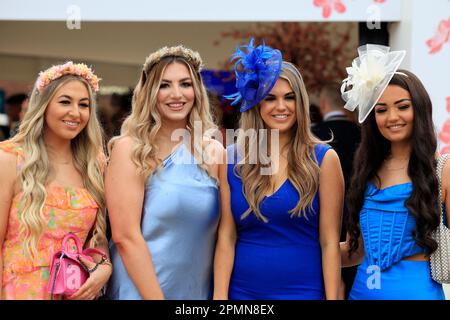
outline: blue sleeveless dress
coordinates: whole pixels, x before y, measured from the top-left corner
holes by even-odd
[[[278,299],[292,300],[297,299],[325,299],[322,269],[321,249],[319,241],[319,193],[315,195],[312,206],[314,212],[307,210],[308,220],[303,217],[291,217],[289,210],[295,207],[299,199],[299,194],[288,179],[273,195],[263,199],[260,208],[262,214],[269,219],[268,223],[258,220],[253,212],[242,220],[241,216],[249,207],[242,190],[242,181],[234,172],[234,164],[228,164],[228,179],[231,195],[231,207],[237,231],[237,238],[234,263],[229,289],[229,299],[234,300],[261,299],[273,300]],[[320,144],[315,147],[315,153],[319,166],[329,146]],[[228,159],[234,158],[235,145],[227,147]]]
[[[219,199],[217,183],[202,169],[198,165],[194,157],[183,143],[163,162],[163,167],[152,175],[146,182],[144,203],[142,214],[141,230],[148,247],[159,283],[166,299],[208,299],[212,297],[212,283],[213,260],[217,229],[219,218]],[[134,284],[128,275],[114,242],[110,241],[110,250],[114,269],[108,286],[107,297],[116,300],[131,300],[142,299]]]
[[[402,260],[406,257],[426,252],[424,248],[418,246],[414,240],[413,233],[417,222],[414,217],[405,206],[405,202],[410,196],[413,187],[412,183],[404,183],[379,190],[373,183],[368,183],[365,195],[365,200],[360,213],[360,225],[365,251],[365,258],[357,270],[357,274],[349,296],[350,300],[373,300],[377,299],[386,300],[440,300],[445,299],[442,285],[432,280],[429,262],[425,261]]]

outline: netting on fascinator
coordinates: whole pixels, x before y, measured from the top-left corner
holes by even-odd
[[[351,67],[347,68],[348,77],[344,80],[341,88],[342,98],[346,103],[344,107],[353,112],[357,107],[359,111],[358,119],[361,124],[366,119],[385,90],[406,55],[406,51],[390,51],[389,47],[380,45],[368,44],[358,48],[358,57],[354,59]]]
[[[231,105],[235,105],[242,100],[240,110],[244,112],[256,105],[268,94],[275,84],[280,74],[282,63],[282,56],[280,51],[265,45],[264,43],[257,47],[254,46],[254,39],[251,39],[248,45],[241,46],[236,48],[236,52],[231,56],[231,61],[236,60],[234,69],[236,77],[236,87],[238,92],[224,97],[232,101]]]

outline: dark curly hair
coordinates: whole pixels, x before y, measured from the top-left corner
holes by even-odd
[[[390,83],[406,90],[410,93],[414,112],[413,129],[411,140],[412,148],[408,168],[408,174],[412,181],[413,191],[405,203],[406,207],[416,219],[416,227],[414,231],[414,237],[417,244],[426,249],[429,254],[437,249],[437,242],[431,238],[431,233],[440,223],[440,211],[438,203],[438,182],[435,172],[437,163],[436,159],[437,141],[432,119],[432,105],[429,95],[420,80],[411,72],[404,70],[398,70],[408,76],[395,74]],[[377,173],[383,162],[390,153],[390,142],[382,136],[378,129],[375,119],[375,113],[373,109],[369,116],[362,126],[361,131],[361,142],[356,152],[348,197],[349,216],[348,229],[350,245],[349,255],[355,252],[359,245],[358,241],[361,232],[359,226],[359,216],[364,200],[364,195],[367,182],[375,179],[380,181]]]

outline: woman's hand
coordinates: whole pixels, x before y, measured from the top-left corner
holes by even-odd
[[[93,300],[97,298],[100,294],[102,289],[109,279],[112,273],[112,266],[108,263],[102,263],[104,264],[99,264],[97,268],[92,272],[87,280],[81,287],[81,288],[71,296],[65,297],[69,300]],[[80,256],[80,259],[85,265],[89,270],[91,270],[96,267],[97,263],[88,260]]]

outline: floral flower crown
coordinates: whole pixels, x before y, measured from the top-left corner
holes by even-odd
[[[38,78],[36,82],[36,88],[41,94],[45,88],[53,81],[63,76],[68,74],[80,76],[86,80],[94,92],[97,92],[99,89],[99,84],[98,84],[100,80],[86,64],[81,63],[75,64],[71,60],[63,64],[53,66],[44,71],[40,72]]]
[[[147,57],[145,62],[143,66],[146,71],[150,70],[154,65],[160,62],[163,58],[171,56],[178,57],[182,57],[191,64],[196,72],[200,72],[203,66],[203,62],[199,53],[183,46],[182,44],[177,46],[167,47],[167,46],[162,48],[151,54]]]

